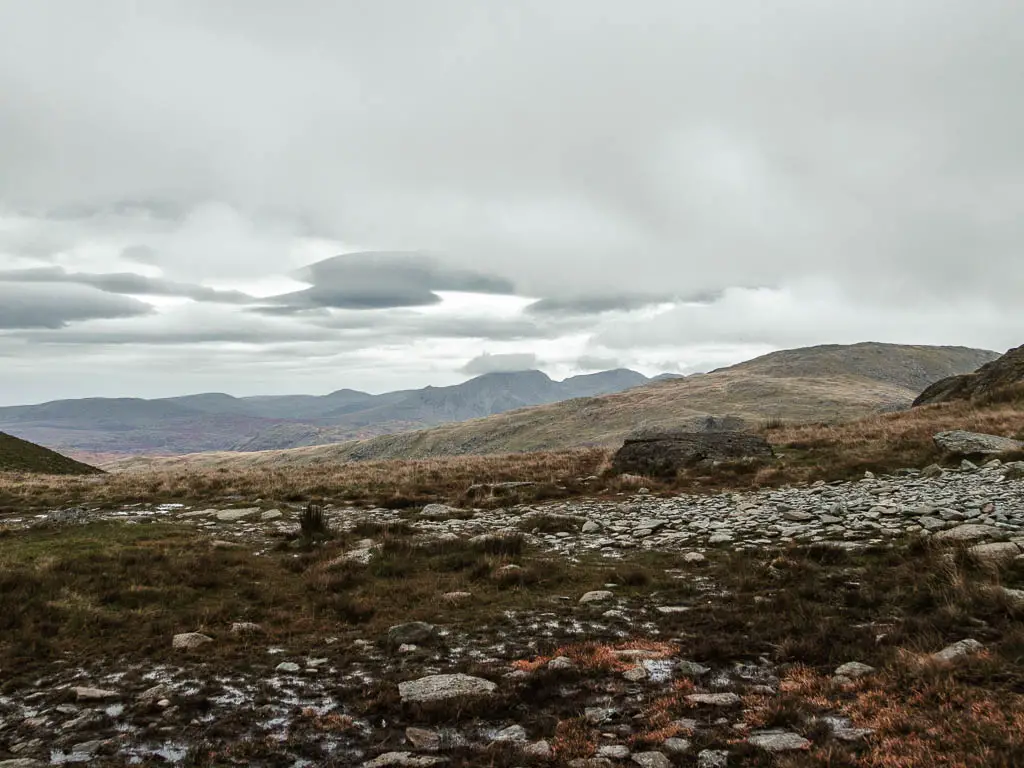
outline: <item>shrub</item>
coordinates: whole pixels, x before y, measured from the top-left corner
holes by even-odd
[[[309,503],[304,509],[299,517],[301,536],[309,540],[331,538],[332,532],[322,506]]]

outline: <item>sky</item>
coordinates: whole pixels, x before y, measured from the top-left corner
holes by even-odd
[[[1024,5],[1015,0],[892,0],[882,3],[549,0],[485,3],[468,0],[90,0],[0,0],[0,405],[89,396],[157,397],[207,391],[243,394],[326,393],[346,386],[372,392],[457,382],[488,371],[538,367],[556,378],[622,366],[646,373],[703,371],[781,348],[862,341],[963,345],[1004,351],[1023,342],[1024,324]]]

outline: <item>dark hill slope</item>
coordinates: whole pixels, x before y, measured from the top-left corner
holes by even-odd
[[[1001,357],[983,365],[975,372],[966,374],[950,376],[934,383],[926,388],[914,401],[915,406],[962,400],[974,400],[1011,387],[1024,385],[1024,345],[1008,351]]]
[[[76,461],[43,447],[2,432],[0,432],[0,471],[27,472],[46,474],[78,475],[89,474],[99,474],[101,470]]]

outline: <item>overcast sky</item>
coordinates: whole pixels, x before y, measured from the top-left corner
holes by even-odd
[[[1024,341],[1024,5],[1017,0],[897,0],[863,3],[810,0],[653,1],[301,0],[0,0],[0,405],[81,396],[160,396],[212,390],[236,394],[323,393],[347,386],[372,391],[455,382],[488,370],[535,365],[557,377],[622,365],[645,372],[705,370],[779,348],[868,340],[977,346],[1003,351]]]

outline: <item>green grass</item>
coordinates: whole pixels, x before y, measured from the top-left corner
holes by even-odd
[[[967,552],[913,539],[853,553],[826,546],[797,546],[743,553],[712,551],[705,564],[687,565],[677,553],[637,551],[612,561],[589,554],[574,562],[532,549],[521,534],[449,542],[425,539],[407,522],[337,533],[332,540],[297,551],[288,540],[258,556],[252,548],[216,549],[194,528],[165,523],[132,525],[105,523],[8,531],[0,539],[0,661],[6,694],[29,687],[52,664],[181,663],[192,656],[170,650],[173,633],[200,630],[216,640],[200,652],[207,669],[242,672],[266,667],[268,645],[287,646],[292,653],[326,654],[339,666],[355,660],[352,641],[361,637],[382,646],[390,625],[421,620],[448,628],[460,644],[507,648],[503,661],[458,660],[457,670],[499,679],[510,665],[531,670],[525,681],[509,683],[484,708],[411,708],[398,702],[395,684],[411,675],[407,662],[383,659],[367,689],[345,694],[354,713],[391,722],[397,731],[409,725],[471,723],[480,718],[525,718],[531,732],[553,740],[563,763],[586,752],[598,730],[579,720],[584,703],[605,694],[617,668],[613,651],[634,642],[718,668],[770,659],[783,682],[777,697],[738,688],[745,701],[735,714],[753,727],[783,726],[810,737],[815,747],[796,761],[772,760],[738,742],[732,746],[737,764],[756,766],[871,766],[895,768],[931,763],[979,766],[1024,765],[1024,614],[993,587],[1024,585],[1024,566],[1014,561],[997,571],[976,566]],[[673,719],[703,715],[684,699],[693,684],[681,681],[662,696],[629,698],[624,716],[637,725],[630,738],[637,749],[658,746]],[[879,733],[863,748],[839,743],[814,721],[825,712],[845,713]],[[985,643],[985,653],[946,669],[923,662],[925,655],[968,636]],[[609,605],[580,606],[578,596],[608,583],[633,616],[631,623],[616,625],[600,618]],[[853,659],[878,667],[878,674],[845,688],[828,682],[833,668]],[[529,624],[550,619],[595,621],[583,636],[571,630],[540,637]],[[376,538],[380,550],[367,566],[344,561],[341,556],[364,534]],[[233,621],[255,621],[265,628],[258,642],[229,634]],[[576,670],[546,670],[543,659],[565,654],[579,662]],[[711,729],[693,736],[695,748],[720,746],[722,735]],[[654,605],[689,605],[686,614],[659,614]],[[494,766],[515,766],[515,754],[494,753]],[[475,765],[473,755],[452,755],[453,765]],[[466,601],[443,601],[448,592],[470,592]],[[266,755],[252,742],[253,759]],[[324,637],[340,639],[325,651]]]

